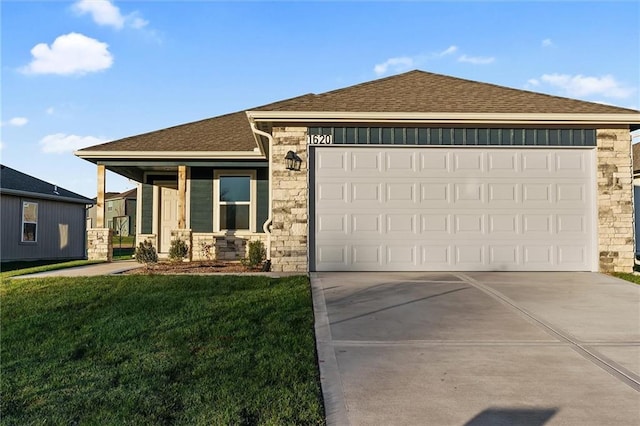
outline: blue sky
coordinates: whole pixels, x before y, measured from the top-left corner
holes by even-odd
[[[319,93],[415,69],[556,95],[640,109],[640,1],[434,2],[387,2],[137,1],[82,0],[74,1],[2,1],[1,6],[1,101],[0,156],[3,164],[89,197],[96,196],[96,166],[72,155],[75,149],[243,109],[311,92]],[[109,173],[106,186],[109,191],[125,191],[136,183]]]

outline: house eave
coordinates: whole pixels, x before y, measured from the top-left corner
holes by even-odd
[[[7,195],[29,198],[34,199],[39,199],[55,201],[62,202],[73,203],[87,205],[93,205],[95,202],[89,199],[85,200],[76,198],[61,196],[53,194],[44,194],[36,192],[25,191],[12,189],[2,188],[4,189],[0,189],[0,194]]]
[[[170,159],[174,160],[181,159],[187,160],[200,159],[230,159],[228,160],[264,159],[265,157],[263,153],[256,151],[90,151],[80,150],[74,152],[74,155],[90,161],[92,160],[127,159],[134,160],[138,159],[143,160],[147,160]]]
[[[310,111],[247,111],[247,116],[251,122],[280,122],[321,123],[325,122],[338,123],[389,123],[428,124],[432,123],[445,124],[471,124],[530,125],[534,124],[555,125],[587,125],[591,126],[606,125],[625,125],[640,124],[640,113],[622,113],[618,114],[610,113],[567,113],[466,113],[423,113],[389,112],[370,112]]]

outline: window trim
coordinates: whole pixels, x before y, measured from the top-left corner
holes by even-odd
[[[256,170],[249,170],[235,169],[233,170],[215,170],[214,173],[213,197],[214,201],[213,216],[214,232],[256,233],[256,217],[257,195],[257,174]],[[220,229],[220,205],[230,205],[226,203],[221,204],[219,199],[220,195],[220,177],[232,177],[234,176],[248,176],[250,179],[250,187],[249,214],[249,229]],[[246,202],[239,203],[239,205],[247,205]]]
[[[20,233],[21,237],[21,243],[28,244],[36,244],[38,241],[39,216],[39,203],[35,201],[21,200],[21,228]],[[36,215],[35,222],[25,221],[25,204],[36,204]],[[25,240],[24,229],[25,224],[35,224],[35,228],[34,239],[33,241]]]

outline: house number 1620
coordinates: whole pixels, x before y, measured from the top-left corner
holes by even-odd
[[[307,135],[307,141],[309,145],[319,145],[332,144],[333,140],[332,135]]]

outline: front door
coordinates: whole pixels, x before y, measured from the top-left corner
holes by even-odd
[[[160,244],[160,252],[164,253],[168,253],[171,245],[171,231],[178,228],[178,217],[177,213],[178,195],[177,189],[164,187],[161,187],[160,202],[160,234],[159,238]]]

